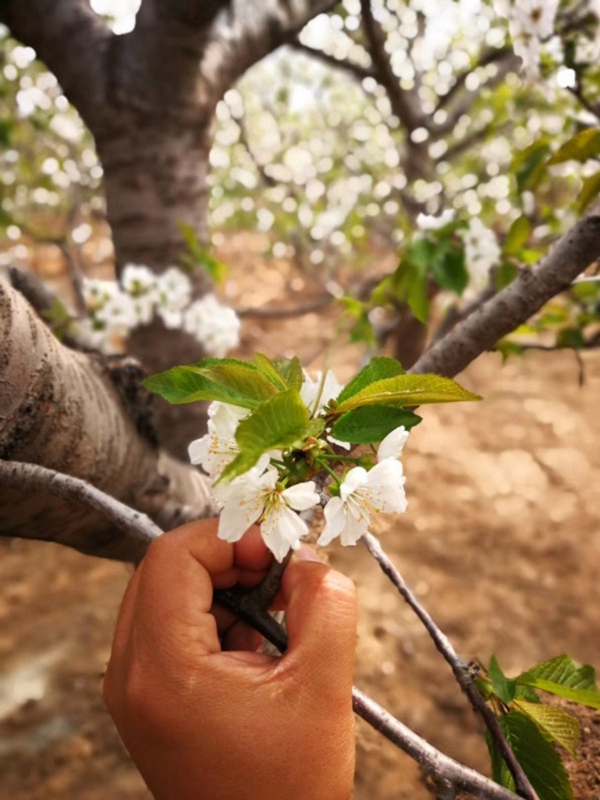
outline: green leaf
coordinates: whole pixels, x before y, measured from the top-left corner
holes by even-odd
[[[488,671],[489,676],[492,682],[492,686],[495,693],[506,705],[510,704],[515,697],[517,684],[516,680],[507,678],[502,671],[495,655],[493,655],[490,660]]]
[[[204,400],[213,401],[217,400],[251,409],[256,408],[261,402],[275,394],[277,390],[269,380],[252,365],[231,359],[206,359],[195,365],[175,367],[167,371],[150,377],[143,381],[143,385],[149,390],[158,394],[171,403],[178,404],[194,402]]]
[[[413,375],[406,374],[377,381],[371,384],[361,391],[338,405],[337,410],[341,414],[366,405],[379,405],[399,407],[410,406],[415,406],[432,403],[453,402],[471,400],[481,400],[479,396],[467,391],[453,380],[435,375]]]
[[[600,192],[600,170],[584,179],[582,185],[578,198],[578,209],[580,213],[584,211],[593,200],[597,197]]]
[[[410,254],[401,259],[400,265],[392,277],[391,285],[397,298],[407,304],[416,318],[425,324],[429,317],[430,303],[428,289],[428,280],[427,271],[423,266],[423,262],[411,259]],[[422,259],[422,253],[418,257]]]
[[[519,269],[515,265],[508,261],[503,261],[499,266],[495,274],[495,287],[496,291],[499,291],[511,284],[515,280],[519,273]]]
[[[252,363],[262,374],[266,376],[275,387],[280,391],[284,391],[289,388],[287,382],[275,365],[268,357],[260,353],[256,353],[253,358]]]
[[[336,439],[354,444],[367,444],[380,442],[391,432],[402,425],[408,430],[421,422],[422,418],[412,412],[396,408],[381,406],[365,406],[346,413],[336,421],[332,433]]]
[[[466,265],[464,247],[456,244],[450,240],[441,240],[432,263],[433,278],[440,287],[451,291],[460,296],[468,285],[469,275]]]
[[[600,155],[600,128],[589,128],[578,133],[561,146],[547,162],[548,166],[561,163],[571,160],[575,160],[582,163],[593,157]]]
[[[577,349],[585,347],[585,339],[582,331],[578,328],[569,327],[571,328],[566,328],[558,332],[556,340],[556,346],[562,348],[570,348]]]
[[[287,390],[272,397],[261,404],[251,415],[240,422],[236,431],[235,438],[240,451],[233,461],[223,471],[218,483],[226,483],[253,467],[263,453],[268,450],[290,448],[309,433],[309,420],[308,411],[297,390]]]
[[[375,357],[349,382],[341,392],[337,399],[338,404],[355,395],[373,383],[380,380],[393,377],[404,374],[404,370],[398,361],[389,357]]]
[[[586,664],[580,664],[565,653],[551,659],[539,663],[519,676],[517,680],[521,681],[525,677],[533,677],[547,680],[554,683],[578,689],[592,690],[598,692],[596,683],[594,666]]]
[[[504,253],[508,255],[518,255],[520,251],[526,243],[529,237],[531,230],[531,224],[528,218],[523,215],[514,220],[507,234],[503,248]]]
[[[511,170],[515,175],[518,193],[520,194],[527,189],[531,190],[535,190],[546,172],[547,158],[551,151],[548,140],[543,138],[516,154],[511,165]]]
[[[580,665],[567,655],[563,655],[541,663],[517,677],[518,683],[532,687],[596,709],[600,709],[600,693],[596,687],[594,667],[587,665]]]
[[[289,360],[280,359],[273,362],[277,370],[285,381],[288,387],[299,391],[302,385],[303,379],[303,373],[300,361],[297,356]]]
[[[518,761],[541,800],[573,800],[573,793],[566,770],[558,753],[530,718],[521,712],[513,711],[497,719],[501,728]],[[494,780],[511,791],[515,790],[514,781],[490,737],[488,732],[486,737],[492,760],[492,775]]]
[[[575,717],[561,709],[540,703],[532,703],[522,700],[514,702],[515,708],[528,716],[547,737],[561,745],[572,755],[576,758],[580,731],[578,722]]]

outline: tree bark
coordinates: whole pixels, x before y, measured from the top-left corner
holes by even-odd
[[[20,295],[0,278],[0,459],[34,463],[86,480],[114,497],[147,514],[163,528],[173,527],[190,518],[198,518],[213,513],[209,497],[207,479],[191,467],[175,460],[157,447],[146,433],[143,413],[137,417],[125,406],[113,374],[101,358],[68,350],[55,339]],[[57,541],[86,553],[123,560],[134,560],[137,556],[102,516],[42,492],[36,494],[0,485],[0,535]]]

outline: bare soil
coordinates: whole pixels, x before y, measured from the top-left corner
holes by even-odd
[[[503,366],[495,353],[482,357],[461,376],[461,383],[484,396],[483,403],[426,408],[424,423],[412,432],[404,457],[410,508],[404,516],[378,522],[377,532],[406,579],[465,659],[487,660],[495,652],[507,674],[515,674],[541,660],[566,652],[580,661],[600,665],[599,565],[600,553],[600,353],[584,354],[585,384],[578,386],[578,366],[571,353],[532,354]],[[107,662],[115,616],[131,570],[124,565],[89,558],[50,544],[0,540],[0,800],[150,800],[150,796],[120,743],[100,699],[101,675]],[[356,683],[433,744],[459,760],[486,772],[489,765],[481,727],[420,625],[362,547],[329,549],[332,563],[352,576],[358,585],[361,607]],[[235,305],[294,304],[319,294],[318,288],[287,264],[263,261],[258,241],[234,235],[221,256],[236,267],[225,293]],[[356,800],[425,800],[431,796],[416,765],[361,722],[358,747]],[[331,310],[283,320],[245,319],[243,355],[255,350],[286,356],[296,352],[314,366],[322,364],[327,346],[336,338],[336,311]],[[600,798],[600,713],[583,711],[580,759],[570,763],[577,800]],[[335,344],[329,359],[340,379],[347,379],[360,361],[361,347]]]

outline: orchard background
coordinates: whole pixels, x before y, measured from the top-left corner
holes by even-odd
[[[158,273],[174,262],[188,270],[200,295],[212,281],[221,302],[238,310],[243,324],[235,356],[299,357],[309,371],[330,365],[341,380],[349,380],[369,353],[393,354],[408,368],[449,319],[456,321],[535,262],[592,207],[598,192],[598,17],[594,3],[549,3],[533,34],[509,4],[478,2],[345,2],[282,34],[281,47],[249,70],[215,102],[215,118],[200,137],[211,167],[205,186],[175,191],[176,172],[145,182],[148,158],[128,180],[119,174],[119,141],[94,133],[104,167],[82,122],[32,47],[3,35],[1,59],[1,223],[7,235],[1,263],[40,278],[56,297],[45,317],[60,339],[80,330],[86,279],[110,279],[129,262],[147,264]],[[597,354],[600,292],[591,266],[587,280],[548,304],[536,318],[468,368],[460,382],[486,399],[482,405],[429,408],[410,437],[404,457],[409,505],[407,515],[380,523],[377,531],[414,589],[465,658],[497,656],[509,676],[562,651],[590,664],[599,664],[596,567],[600,510],[597,400],[600,378]],[[120,564],[85,557],[59,545],[2,538],[0,567],[0,798],[148,798],[101,705],[99,690],[118,604],[131,569]],[[485,772],[488,760],[480,725],[419,626],[360,546],[354,549],[331,548],[330,560],[356,579],[362,596],[357,683],[441,750]],[[361,725],[356,797],[430,797],[416,765]],[[126,331],[127,349],[156,369],[199,358],[201,350],[154,325]],[[596,712],[583,712],[581,758],[572,770],[576,798],[591,800],[598,792],[599,723]],[[202,432],[203,418],[193,415],[178,426],[168,410],[156,426],[161,444],[179,454]],[[121,4],[110,24],[127,43],[137,6]],[[6,3],[0,15],[23,39],[24,24]],[[118,109],[140,95],[125,86],[118,95]],[[173,147],[183,158],[190,141],[185,130]],[[84,102],[82,113],[92,128],[97,122]],[[198,169],[198,163],[183,163],[183,173]],[[209,212],[210,236],[200,208]],[[76,105],[81,90],[68,87]]]

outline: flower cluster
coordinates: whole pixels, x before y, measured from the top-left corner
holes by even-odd
[[[407,505],[404,487],[405,479],[400,457],[409,433],[403,426],[394,429],[381,442],[376,454],[359,456],[339,455],[335,447],[349,449],[350,445],[323,434],[321,438],[310,437],[301,448],[292,451],[274,451],[263,454],[253,467],[223,486],[219,481],[224,470],[240,452],[235,436],[237,427],[249,414],[248,410],[221,402],[213,402],[209,409],[208,434],[190,444],[189,453],[191,462],[202,466],[212,481],[214,498],[220,507],[219,537],[230,542],[238,541],[253,523],[259,523],[265,543],[280,562],[291,549],[297,549],[308,532],[308,524],[297,514],[324,504],[325,526],[317,543],[324,546],[339,536],[342,545],[354,545],[368,530],[372,512],[405,512]],[[332,371],[314,380],[305,375],[299,392],[312,419],[326,418],[330,404],[343,390]],[[297,472],[297,457],[302,457],[303,472]],[[303,480],[309,476],[316,480]]]
[[[182,329],[195,337],[210,356],[220,357],[239,344],[240,320],[232,309],[221,304],[214,295],[210,294],[192,303],[192,288],[190,278],[176,267],[170,267],[158,276],[145,266],[129,264],[123,269],[120,285],[113,281],[84,279],[83,292],[90,317],[81,325],[92,345],[103,350],[111,350],[135,328],[150,323],[156,314],[168,329]]]
[[[489,272],[492,267],[498,264],[501,256],[501,251],[494,232],[490,229],[484,226],[479,218],[474,217],[469,220],[469,227],[464,233],[465,259],[470,278],[470,287],[472,291],[479,292],[487,286],[489,279]]]
[[[507,16],[509,20],[509,30],[512,38],[515,54],[522,59],[524,71],[532,77],[537,77],[539,73],[540,56],[543,42],[552,36],[554,32],[554,26],[559,0],[494,0],[494,6],[497,13],[502,16]]]

